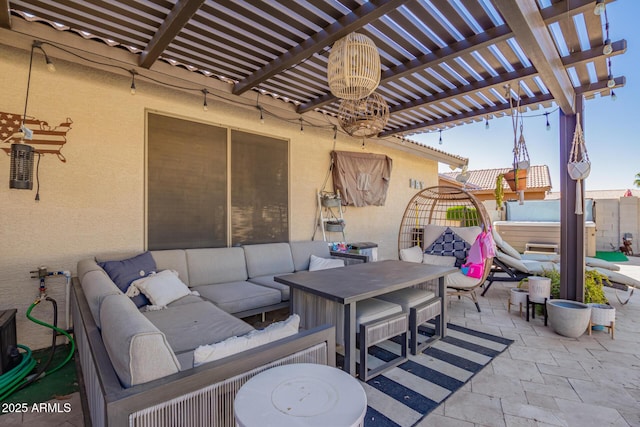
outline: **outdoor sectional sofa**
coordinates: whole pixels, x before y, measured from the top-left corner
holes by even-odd
[[[311,255],[325,259],[330,257],[326,242],[316,241],[252,245],[241,247],[150,251],[158,272],[174,270],[191,293],[167,304],[163,309],[151,311],[140,308],[120,289],[105,270],[110,264],[101,264],[94,259],[80,260],[73,282],[71,303],[75,335],[91,421],[94,426],[177,426],[233,426],[233,400],[240,387],[254,375],[273,366],[294,363],[317,363],[335,366],[335,329],[329,325],[305,331],[297,331],[283,339],[258,331],[239,318],[288,305],[289,289],[275,282],[272,276],[309,269]],[[206,363],[194,367],[194,352],[198,347],[223,342],[223,355],[231,352],[226,344],[236,339],[257,336],[259,332],[264,344]]]

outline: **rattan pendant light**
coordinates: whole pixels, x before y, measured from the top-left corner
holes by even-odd
[[[389,109],[387,104],[383,97],[374,91],[364,99],[352,100],[343,99],[340,104],[338,118],[341,128],[349,135],[355,137],[373,137],[378,135],[387,124],[389,117]]]
[[[371,94],[377,87],[380,81],[381,71],[380,58],[377,48],[372,40],[365,35],[353,32],[335,42],[332,48],[328,59],[327,72],[328,84],[332,94],[341,99],[355,100],[363,98]]]

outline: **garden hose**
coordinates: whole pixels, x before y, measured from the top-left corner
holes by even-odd
[[[70,361],[75,350],[75,343],[69,332],[55,326],[42,321],[31,316],[31,312],[35,306],[41,302],[41,298],[37,300],[29,306],[26,315],[28,319],[42,326],[52,329],[54,334],[59,333],[63,335],[69,340],[70,348],[68,355],[63,361],[51,370],[39,373],[33,374],[27,377],[36,365],[36,361],[32,357],[32,351],[26,346],[18,344],[18,347],[25,350],[21,362],[15,367],[4,374],[0,375],[0,401],[2,401],[14,392],[19,389],[26,386],[36,380],[59,370]],[[44,368],[45,370],[52,360],[54,347]],[[47,298],[54,306],[55,311],[57,312],[57,305],[54,299]]]

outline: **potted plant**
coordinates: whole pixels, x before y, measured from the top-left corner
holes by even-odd
[[[610,305],[603,291],[605,281],[608,282],[608,278],[595,270],[585,271],[585,301],[591,308],[591,313],[589,333],[590,335],[592,330],[602,330],[606,327],[614,339],[615,312],[615,308]]]
[[[496,204],[496,210],[502,210],[503,208],[504,190],[503,184],[504,178],[504,174],[499,174],[496,179],[496,184],[495,188],[494,193]]]
[[[521,169],[517,168],[512,169],[504,174],[504,178],[512,191],[520,191],[526,189],[527,179],[527,169]]]

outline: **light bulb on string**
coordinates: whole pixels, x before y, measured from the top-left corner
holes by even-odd
[[[489,130],[490,129],[490,125],[488,119],[488,117],[486,117],[485,120],[485,130]]]
[[[608,37],[605,41],[603,48],[603,54],[606,55],[610,55],[613,51],[612,43],[610,39]]]
[[[299,118],[300,124],[300,133],[303,134],[304,132],[303,119],[301,118]]]
[[[256,107],[258,108],[260,112],[260,116],[259,119],[261,124],[264,124],[264,120],[263,109],[261,106]]]
[[[602,14],[605,10],[606,7],[605,4],[604,0],[596,0],[596,4],[594,10],[594,14],[598,16]]]
[[[128,71],[131,73],[132,79],[130,89],[131,96],[136,94],[136,89],[135,78],[136,74],[139,74],[133,69],[132,69]]]
[[[610,88],[614,88],[616,84],[616,83],[612,75],[610,74],[609,74],[607,83],[607,87]]]
[[[549,112],[545,112],[546,120],[546,130],[549,131],[551,130],[551,126],[549,120]]]
[[[442,129],[440,129],[439,132],[439,145],[442,145],[443,144],[442,133]]]
[[[43,42],[39,41],[34,41],[32,46],[39,49],[43,53],[48,71],[53,72],[57,71],[56,70],[55,65],[51,60],[42,46]]]
[[[203,109],[204,111],[208,111],[207,95],[209,92],[206,88],[204,89],[203,88],[201,92],[202,92],[204,96],[203,105]]]
[[[612,101],[616,101],[617,97],[617,96],[613,90],[611,90],[611,99]]]

